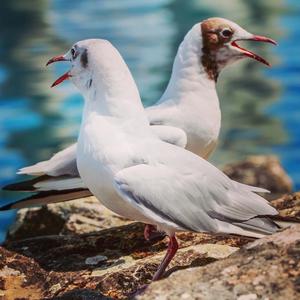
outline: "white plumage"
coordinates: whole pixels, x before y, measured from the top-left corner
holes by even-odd
[[[250,34],[238,25],[229,20],[218,18],[211,18],[194,25],[184,38],[178,49],[173,65],[172,73],[167,88],[159,101],[152,106],[145,109],[154,134],[164,141],[182,147],[206,159],[211,155],[217,144],[221,123],[221,115],[215,82],[207,73],[207,69],[203,62],[204,47],[213,47],[214,38],[210,44],[206,45],[203,37],[214,32],[222,36],[222,29],[226,30],[231,29],[232,36],[226,45],[218,51],[210,53],[216,57],[210,64],[216,64],[214,67],[218,73],[226,66],[245,57],[251,57],[263,63],[268,64],[264,59],[245,49],[239,48],[235,41],[242,40],[251,40],[267,42],[275,44],[276,42],[267,38]],[[18,174],[60,176],[64,175],[79,176],[76,164],[76,143],[58,153],[49,160],[21,169]]]
[[[236,39],[241,39],[243,35],[248,39],[254,37],[232,22],[220,19],[207,20],[204,26],[195,25],[185,38],[175,59],[171,80],[160,102],[145,112],[136,85],[128,68],[118,51],[108,41],[96,39],[87,40],[76,43],[65,55],[54,58],[50,61],[69,60],[72,65],[71,70],[59,78],[54,84],[55,85],[69,78],[84,96],[85,102],[78,143],[53,157],[49,162],[42,162],[37,165],[20,171],[41,174],[45,170],[55,176],[65,172],[74,164],[74,156],[75,150],[77,167],[67,174],[73,176],[78,172],[85,186],[107,207],[121,216],[156,226],[160,230],[166,232],[170,238],[168,251],[153,279],[159,279],[178,248],[175,236],[176,231],[187,230],[199,232],[230,233],[258,237],[275,232],[278,227],[265,216],[278,214],[276,210],[264,199],[255,193],[265,190],[241,184],[232,180],[200,156],[207,158],[215,146],[220,126],[220,111],[214,81],[220,68],[246,55],[261,61],[263,59],[250,52],[236,46]],[[214,44],[211,54],[209,39],[212,33],[223,42],[219,52]],[[38,189],[42,190],[54,184],[61,190],[63,181],[36,183]],[[227,26],[231,26],[232,34],[229,39],[223,35],[223,30],[229,30]],[[75,181],[76,188],[82,188],[81,181]],[[208,34],[203,41],[203,29]],[[65,161],[66,156],[73,159]],[[185,150],[184,145],[192,152]]]
[[[221,114],[214,81],[208,79],[202,66],[200,61],[202,45],[201,29],[200,24],[196,24],[187,34],[184,39],[179,48],[174,61],[172,74],[167,89],[159,101],[154,105],[145,109],[154,134],[164,141],[168,142],[181,147],[185,147],[189,150],[207,159],[216,147],[221,123]],[[65,175],[79,176],[76,164],[76,143],[54,155],[50,160],[38,163],[32,166],[22,168],[17,174],[58,176]],[[212,113],[213,118],[209,117]]]
[[[78,87],[85,86],[80,82],[86,77],[93,76],[93,81],[98,82],[90,91],[82,90],[86,98],[82,124],[78,143],[77,156],[78,168],[81,176],[88,187],[105,205],[126,217],[155,224],[169,233],[178,229],[188,229],[198,231],[228,232],[241,233],[238,225],[224,225],[227,219],[235,223],[246,221],[260,215],[274,215],[277,211],[265,200],[250,190],[261,190],[234,182],[212,165],[194,154],[176,146],[160,141],[152,132],[142,108],[136,87],[129,71],[118,53],[109,43],[98,40],[91,40],[78,43],[79,47],[87,48],[91,67],[89,71],[83,70],[78,79],[75,75],[71,78]],[[78,67],[76,63],[71,71],[76,73]],[[109,86],[109,93],[105,92],[104,86]],[[105,61],[115,61],[112,66]],[[116,84],[117,90],[113,91]]]
[[[175,236],[175,231],[186,230],[201,232],[228,233],[239,234],[254,237],[259,237],[276,231],[278,227],[264,216],[269,215],[276,215],[277,211],[264,199],[253,192],[261,189],[238,183],[232,180],[204,159],[180,147],[161,141],[152,131],[141,103],[135,83],[123,59],[114,47],[105,40],[87,40],[76,43],[79,56],[87,50],[89,65],[84,67],[76,60],[72,60],[71,79],[84,95],[85,103],[77,150],[77,164],[80,175],[86,186],[104,205],[116,213],[130,219],[154,225],[160,230],[166,232],[170,238],[170,246],[166,256],[153,279],[160,278],[164,270],[178,248]],[[85,83],[91,80],[96,83],[87,89]]]

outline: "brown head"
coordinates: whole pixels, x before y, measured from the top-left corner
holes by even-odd
[[[270,65],[265,59],[254,53],[241,47],[237,43],[237,41],[248,40],[271,43],[276,45],[275,41],[269,38],[251,34],[232,21],[221,18],[210,18],[200,23],[202,35],[202,40],[203,44],[202,49],[202,55],[201,60],[204,68],[210,78],[216,81],[219,73],[223,67],[245,57],[249,57],[254,59],[269,66]]]

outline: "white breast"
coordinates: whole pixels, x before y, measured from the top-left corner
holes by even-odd
[[[125,167],[128,162],[128,154],[125,149],[121,149],[120,147],[112,147],[111,142],[108,148],[106,142],[110,135],[113,135],[115,140],[119,140],[116,137],[119,132],[113,132],[114,130],[103,124],[96,119],[94,119],[85,124],[81,129],[78,141],[77,154],[77,165],[79,173],[84,183],[98,200],[105,206],[117,214],[129,219],[151,223],[151,221],[146,218],[136,209],[133,206],[129,205],[117,194],[113,185],[115,174],[120,170]],[[102,125],[108,130],[97,130],[97,128],[101,128]],[[115,163],[109,163],[110,161]]]
[[[186,99],[175,106],[173,100],[170,100],[156,106],[147,108],[147,114],[151,124],[154,125],[164,125],[173,126],[179,128],[185,132],[187,137],[187,142],[186,149],[206,159],[214,150],[217,144],[221,123],[221,113],[217,96],[204,100],[196,96]]]
[[[214,150],[217,144],[221,123],[221,115],[220,110],[217,108],[210,112],[208,109],[205,111],[195,111],[195,113],[190,113],[190,118],[186,118],[186,122],[183,126],[185,131],[187,135],[187,144],[186,149],[206,159],[207,159]]]

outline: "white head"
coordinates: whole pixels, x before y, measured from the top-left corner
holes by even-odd
[[[226,66],[234,62],[243,58],[249,57],[269,66],[271,65],[264,59],[258,55],[250,51],[240,47],[236,42],[243,40],[247,40],[271,43],[276,45],[275,41],[269,38],[252,34],[247,31],[235,23],[229,20],[221,18],[210,18],[199,23],[202,43],[201,60],[203,66],[210,79],[216,80],[220,71]]]
[[[60,61],[69,61],[71,64],[71,69],[55,81],[52,85],[53,87],[61,83],[66,79],[70,79],[86,98],[93,98],[95,93],[99,92],[108,95],[113,96],[114,93],[117,98],[119,92],[122,95],[124,95],[124,87],[126,84],[131,87],[135,98],[138,94],[134,81],[126,64],[118,51],[109,41],[101,39],[87,39],[74,44],[66,54],[54,57],[48,61],[47,65]],[[100,95],[104,97],[106,95]]]
[[[47,65],[59,61],[69,61],[71,64],[71,69],[52,84],[52,88],[69,78],[84,96],[89,108],[96,109],[102,113],[106,114],[123,115],[125,111],[129,114],[143,111],[143,108],[137,87],[129,69],[117,49],[111,43],[106,40],[98,39],[87,39],[74,44],[66,54],[54,57],[48,61]]]

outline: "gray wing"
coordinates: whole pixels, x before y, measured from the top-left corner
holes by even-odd
[[[131,167],[124,169],[116,174],[115,179],[117,192],[126,200],[139,209],[148,217],[153,219],[157,222],[163,224],[161,220],[173,223],[178,227],[185,230],[217,232],[223,232],[256,236],[243,229],[246,226],[239,226],[238,223],[248,222],[249,220],[261,215],[274,215],[278,213],[274,208],[270,206],[266,200],[251,191],[252,187],[240,184],[231,180],[220,171],[207,163],[200,165],[195,162],[195,167],[201,168],[197,171],[184,174],[175,169],[162,164],[152,165],[140,165]],[[260,231],[256,227],[255,230]]]

